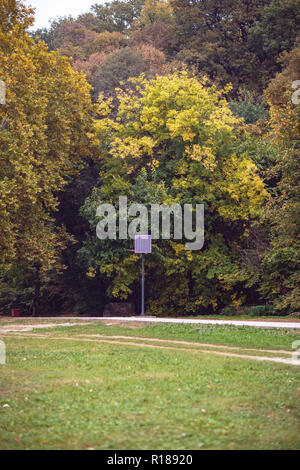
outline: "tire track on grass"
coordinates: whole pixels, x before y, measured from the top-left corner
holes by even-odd
[[[98,338],[108,339],[107,338],[113,339],[117,339],[147,341],[164,343],[168,343],[181,345],[188,345],[202,347],[209,347],[219,349],[224,349],[242,351],[250,351],[262,353],[280,354],[284,354],[291,355],[292,353],[291,351],[283,350],[273,350],[252,348],[242,347],[223,345],[219,345],[208,343],[191,342],[187,341],[156,338],[143,337],[129,336],[109,335],[93,334],[80,334],[79,337]]]
[[[230,357],[254,360],[261,362],[271,362],[291,365],[300,366],[300,360],[296,360],[292,358],[288,359],[277,357],[260,356],[248,355],[212,350],[198,349],[178,348],[170,346],[165,346],[142,343],[132,342],[116,341],[118,340],[113,341],[106,339],[97,339],[85,338],[55,337],[48,335],[43,335],[20,333],[8,333],[0,335],[3,337],[14,337],[23,338],[57,340],[83,342],[92,342],[100,344],[106,344],[127,346],[145,348],[165,350],[170,350],[178,352],[184,351],[183,352],[208,354],[226,357]]]

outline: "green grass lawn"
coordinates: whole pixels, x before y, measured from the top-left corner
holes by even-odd
[[[245,326],[217,325],[196,325],[163,323],[157,324],[135,324],[136,328],[132,328],[132,325],[123,323],[121,327],[112,323],[108,326],[102,322],[96,321],[94,322],[87,322],[83,325],[67,327],[57,327],[54,329],[44,329],[39,331],[40,334],[62,335],[69,334],[93,334],[135,336],[176,340],[217,344],[222,345],[267,349],[283,349],[292,351],[292,343],[300,339],[300,330],[259,328]],[[38,333],[38,329],[33,331]]]
[[[87,325],[34,331],[27,338],[3,337],[7,347],[7,364],[0,367],[0,449],[255,449],[296,449],[300,447],[299,427],[300,381],[300,367],[229,357],[220,357],[191,351],[152,349],[123,345],[81,341],[65,341],[59,337],[79,338],[81,334],[117,335],[180,340],[234,346],[291,350],[292,342],[300,338],[293,330],[260,330],[255,328],[196,325],[149,325],[138,328],[110,326],[94,322]],[[31,337],[34,335],[48,335],[55,339]]]

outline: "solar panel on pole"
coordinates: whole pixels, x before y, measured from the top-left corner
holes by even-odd
[[[136,254],[142,254],[142,289],[141,296],[142,294],[141,303],[141,316],[145,316],[145,305],[144,298],[145,300],[144,291],[145,280],[144,275],[144,254],[148,254],[152,253],[152,236],[150,235],[136,235],[135,238],[135,245],[134,250]]]
[[[150,254],[152,251],[152,236],[150,235],[136,235],[135,238],[135,253],[138,254]]]

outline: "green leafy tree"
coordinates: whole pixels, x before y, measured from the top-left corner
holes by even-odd
[[[279,180],[275,197],[270,200],[264,211],[264,221],[270,225],[271,233],[271,246],[263,260],[263,269],[261,290],[268,299],[272,300],[276,308],[280,311],[291,313],[300,311],[299,293],[300,281],[300,235],[299,231],[300,223],[300,192],[299,188],[300,174],[300,139],[300,109],[299,100],[293,100],[296,90],[291,86],[299,76],[300,66],[300,48],[298,45],[293,51],[284,54],[282,58],[285,67],[284,71],[276,76],[271,82],[266,93],[270,106],[270,118],[271,134],[279,148],[276,164],[270,171],[271,175],[275,175]]]
[[[139,27],[158,22],[168,24],[173,24],[174,20],[173,11],[170,0],[145,0],[145,4],[141,10],[141,13],[136,23],[137,26]]]
[[[281,59],[284,65],[284,70],[271,81],[265,95],[269,104],[269,119],[263,125],[252,127],[251,131],[240,145],[239,152],[247,151],[257,163],[264,178],[270,195],[262,212],[260,221],[251,227],[252,235],[240,250],[241,256],[240,268],[232,275],[231,282],[235,282],[237,278],[245,280],[249,289],[253,292],[260,293],[259,302],[269,302],[273,313],[284,314],[299,312],[299,286],[300,280],[299,261],[300,245],[299,247],[300,205],[299,180],[300,176],[299,155],[299,104],[293,102],[293,97],[298,91],[291,87],[299,75],[300,67],[300,48],[296,47],[292,52],[283,54]]]
[[[262,99],[248,92],[244,93],[241,93],[237,100],[232,100],[230,103],[230,107],[234,115],[238,116],[243,118],[246,124],[253,124],[260,120],[260,119],[264,119],[267,115],[267,107],[266,102]]]
[[[135,90],[117,94],[119,103],[117,110],[111,109],[110,102],[100,101],[102,117],[95,124],[97,133],[102,143],[102,156],[105,162],[101,176],[101,187],[95,189],[84,205],[82,212],[94,230],[98,221],[94,214],[101,201],[117,204],[119,195],[127,195],[129,202],[157,203],[170,204],[201,203],[205,204],[206,241],[204,251],[186,251],[183,241],[156,241],[153,255],[147,260],[148,284],[150,298],[149,311],[158,314],[172,314],[197,312],[205,308],[218,308],[230,298],[239,304],[244,299],[239,289],[235,290],[224,281],[224,276],[233,271],[239,263],[235,248],[246,234],[250,221],[258,217],[266,194],[263,183],[257,174],[257,167],[246,154],[238,156],[234,152],[235,128],[238,124],[221,93],[183,72],[150,80],[135,80]],[[133,242],[107,241],[101,242],[94,233],[84,244],[82,253],[93,269],[105,275],[111,280],[110,295],[121,298],[131,295],[139,277],[137,269],[138,258],[127,251]],[[155,279],[164,280],[160,285]]]
[[[77,20],[88,28],[99,33],[107,31],[112,32],[116,31],[121,33],[125,33],[132,28],[134,23],[139,16],[145,0],[114,0],[111,2],[107,2],[103,4],[96,4],[91,8],[91,12],[86,14],[80,15]]]
[[[295,40],[300,33],[300,6],[298,0],[274,0],[265,6],[260,19],[250,28],[248,36],[248,48],[255,54],[259,61],[260,65],[258,70],[260,75],[263,75],[263,80],[265,85],[273,75],[281,70],[279,61],[277,60],[282,52],[292,50],[295,44]]]
[[[212,80],[223,85],[232,81],[235,93],[241,87],[248,87],[252,89],[261,88],[259,67],[260,63],[255,53],[249,49],[248,44],[249,29],[260,19],[265,5],[269,3],[269,0],[214,0],[172,0],[172,4],[176,23],[175,28],[178,40],[179,57],[189,65],[195,65],[199,72],[206,75]]]
[[[90,97],[90,87],[82,76],[73,71],[68,60],[54,52],[48,52],[45,43],[34,42],[26,32],[27,27],[32,23],[32,17],[19,2],[9,2],[10,9],[5,10],[5,16],[9,20],[0,24],[0,77],[6,84],[7,95],[6,104],[0,106],[0,225],[1,229],[0,252],[1,273],[8,279],[15,276],[16,267],[25,276],[30,276],[35,286],[34,308],[37,313],[39,295],[42,283],[46,283],[52,270],[58,272],[62,270],[61,253],[72,239],[63,227],[56,225],[53,217],[58,205],[57,193],[63,190],[69,177],[75,174],[84,163],[84,159],[91,155],[92,143],[92,117],[93,107]],[[19,15],[14,12],[16,6]]]
[[[120,86],[121,81],[128,85],[128,79],[131,77],[136,77],[146,70],[146,63],[142,53],[132,48],[124,48],[111,55],[109,55],[105,62],[94,72],[92,79],[92,83],[94,91],[94,95],[97,96],[101,92],[112,96],[116,87]]]

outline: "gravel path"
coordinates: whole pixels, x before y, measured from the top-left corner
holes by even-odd
[[[154,324],[165,323],[173,324],[210,325],[221,325],[246,326],[260,328],[271,328],[300,329],[300,321],[286,320],[227,320],[205,319],[164,318],[147,317],[133,317],[48,317],[36,318],[36,324],[32,318],[27,319],[23,318],[18,319],[14,318],[13,321],[21,322],[21,324],[8,325],[12,329],[24,328],[24,331],[29,331],[29,328],[46,328],[60,326],[72,326],[80,323],[71,323],[74,321],[79,321],[83,324],[90,321],[102,321],[106,323],[109,322],[113,325],[115,323],[133,323],[137,324],[148,323]],[[39,324],[40,320],[52,322],[54,323],[45,324],[47,323]],[[68,321],[68,323],[64,323],[56,322],[59,320],[64,321]],[[4,326],[0,326],[0,331],[4,328],[9,328]],[[27,320],[31,323],[22,323]]]
[[[296,329],[300,329],[300,322],[294,321],[267,321],[247,320],[226,320],[192,319],[165,318],[143,317],[100,317],[102,318],[88,317],[82,318],[78,317],[77,319],[88,321],[92,320],[105,321],[105,322],[109,321],[113,322],[116,321],[124,323],[128,322],[147,323],[161,323],[184,324],[194,324],[217,325],[222,325],[245,326],[264,328],[277,328]]]
[[[70,323],[72,322],[64,323],[59,323],[55,322],[55,323],[51,322],[53,323],[46,323],[38,324],[40,323],[32,324],[22,324],[20,325],[12,324],[8,326],[0,326],[0,333],[13,332],[29,332],[34,330],[35,329],[43,329],[54,328],[64,326],[62,327],[68,326],[66,327],[72,326],[85,325],[85,323]]]

